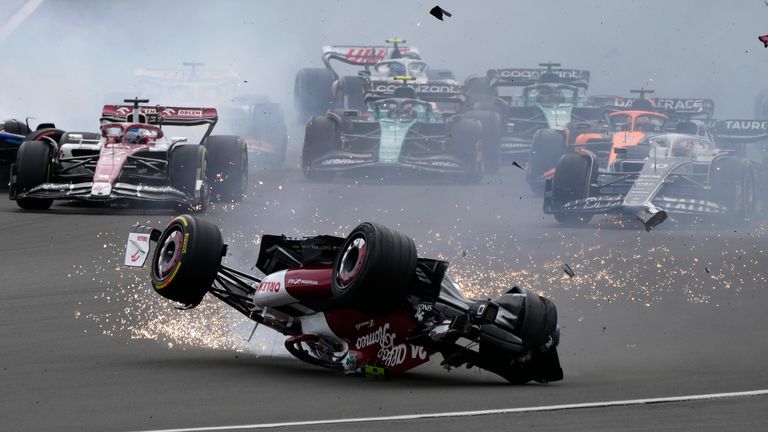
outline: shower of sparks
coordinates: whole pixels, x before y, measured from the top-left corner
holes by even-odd
[[[625,226],[619,218],[606,221],[607,227],[596,226],[593,245],[584,240],[582,231],[554,230],[539,234],[539,240],[558,252],[541,256],[544,252],[523,249],[514,234],[481,234],[462,225],[473,209],[458,204],[452,229],[447,231],[425,230],[430,221],[418,219],[406,224],[391,223],[392,227],[408,234],[411,225],[420,226],[420,235],[416,236],[419,255],[451,261],[449,272],[470,298],[495,298],[513,286],[520,286],[551,298],[561,306],[580,300],[601,307],[619,300],[628,301],[648,309],[661,302],[666,295],[683,295],[689,303],[717,305],[726,291],[730,295],[739,294],[745,286],[760,287],[768,284],[764,271],[765,253],[759,240],[765,235],[766,225],[760,225],[744,236],[746,241],[736,242],[736,236],[713,232],[694,232],[689,237],[674,230],[656,232],[653,238]],[[157,340],[171,348],[196,347],[284,355],[283,337],[260,326],[250,343],[246,340],[253,327],[253,323],[210,295],[195,310],[177,311],[173,304],[152,291],[147,269],[122,268],[124,233],[111,232],[98,235],[99,253],[89,265],[76,265],[68,276],[79,278],[101,288],[93,297],[94,305],[82,304],[73,312],[76,319],[86,317],[97,323],[102,333],[110,336]],[[285,216],[287,226],[299,227],[283,233],[296,237],[323,234],[344,236],[357,224],[347,218],[344,223],[322,216],[327,213],[316,207],[303,208],[298,212],[288,204],[272,199],[252,215],[256,221],[265,213],[278,211]],[[260,241],[253,226],[230,224],[223,227],[224,242],[231,246],[227,264],[245,270],[253,268]],[[611,245],[601,244],[601,229],[627,229],[625,238]],[[322,195],[331,202],[344,200],[344,189],[357,186],[332,184]],[[382,220],[407,214],[405,208],[375,208]],[[260,182],[249,193],[249,200],[259,201],[261,188],[282,190],[282,186]],[[674,254],[668,244],[684,242],[690,253]],[[297,213],[311,214],[312,224],[292,223]],[[241,210],[238,204],[217,203],[217,212]],[[578,277],[571,278],[562,271],[565,261]],[[141,221],[145,225],[163,226],[164,219]],[[491,214],[490,219],[503,220],[504,214]],[[357,215],[358,209],[351,206],[348,213]]]
[[[91,265],[76,265],[68,276],[76,277],[96,283],[103,289],[92,297],[93,302],[105,306],[118,306],[97,309],[109,311],[88,313],[79,309],[74,312],[76,318],[84,316],[93,320],[104,335],[110,336],[157,340],[172,348],[184,349],[190,347],[237,351],[248,351],[257,354],[276,355],[285,353],[282,343],[283,338],[277,337],[275,331],[259,329],[249,343],[246,339],[253,328],[253,323],[225,304],[208,295],[197,308],[187,311],[176,310],[176,305],[153,292],[146,268],[128,268],[121,266],[121,251],[124,244],[109,240],[104,244],[105,254],[95,257]],[[117,234],[100,234],[100,237],[118,238]],[[77,305],[83,310],[88,305]]]

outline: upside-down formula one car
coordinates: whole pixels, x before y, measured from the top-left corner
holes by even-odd
[[[61,133],[58,140],[46,136],[39,140],[22,142],[11,170],[10,196],[21,208],[33,210],[47,210],[55,199],[73,199],[100,202],[135,200],[162,202],[185,206],[195,211],[205,211],[210,198],[239,201],[245,192],[248,177],[247,148],[241,137],[211,135],[217,120],[216,108],[139,106],[148,100],[133,99],[133,105],[105,105],[102,112],[100,133],[82,132]],[[208,126],[200,145],[188,143],[185,137],[168,138],[164,135],[163,126],[197,126]]]
[[[441,353],[443,367],[475,366],[499,375],[513,383],[559,381],[563,376],[556,349],[559,339],[556,307],[549,300],[523,288],[514,287],[495,300],[477,300],[465,298],[456,284],[446,273],[448,262],[417,257],[413,239],[375,223],[362,223],[345,238],[322,236],[294,239],[270,235],[263,236],[256,267],[267,276],[261,278],[224,266],[221,261],[227,250],[218,227],[198,218],[185,215],[174,218],[164,230],[136,226],[130,234],[125,259],[125,265],[143,266],[149,254],[151,243],[157,243],[150,262],[152,286],[163,297],[181,303],[185,310],[197,306],[206,294],[212,295],[259,324],[267,326],[286,336],[285,346],[292,355],[308,363],[353,374],[386,376],[404,372],[428,361],[431,355]]]

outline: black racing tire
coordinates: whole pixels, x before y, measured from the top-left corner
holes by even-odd
[[[414,276],[417,260],[416,246],[412,238],[377,223],[365,222],[356,227],[347,237],[334,260],[332,286],[333,297],[340,304],[352,307],[357,307],[373,313],[386,313],[396,308],[405,301],[410,283]]]
[[[46,128],[33,131],[24,139],[30,141],[42,141],[47,143],[53,146],[57,149],[62,136],[65,135],[66,132],[62,130],[54,128]]]
[[[207,172],[213,198],[218,201],[241,202],[246,192],[248,184],[248,151],[246,141],[238,136],[220,135],[218,136],[210,136],[203,142],[207,150],[208,167]]]
[[[566,153],[566,146],[564,134],[559,131],[551,129],[539,129],[534,134],[526,168],[526,180],[532,191],[537,194],[543,195],[544,191],[544,182],[540,179],[547,171],[555,167],[558,163],[562,155]]]
[[[471,77],[465,80],[464,84],[464,88],[469,100],[473,102],[490,99],[496,97],[497,93],[491,84],[488,77],[480,76],[474,76],[476,77]]]
[[[352,76],[345,76],[340,79],[338,84],[337,91],[335,98],[335,107],[342,109],[360,111],[366,111],[366,105],[364,99],[364,95],[368,82],[364,77]]]
[[[21,135],[25,136],[31,133],[31,131],[25,123],[20,121],[16,119],[8,119],[3,122],[2,130],[8,133],[17,135]]]
[[[305,68],[299,70],[295,78],[294,87],[294,99],[299,121],[303,123],[311,116],[324,114],[330,109],[333,102],[332,86],[335,78],[332,72],[325,68]]]
[[[181,215],[171,220],[158,240],[151,263],[151,281],[155,292],[168,299],[187,305],[198,305],[212,285],[220,266],[224,248],[221,232],[216,225],[190,215]]]
[[[17,152],[15,167],[16,173],[16,182],[15,189],[16,193],[25,192],[50,180],[53,168],[52,160],[53,156],[53,148],[50,144],[40,141],[24,141]],[[26,210],[47,210],[52,204],[52,199],[28,198],[20,198],[15,201],[19,207]]]
[[[570,153],[562,156],[557,166],[552,182],[552,198],[557,208],[570,201],[590,197],[590,185],[597,174],[592,160],[589,156],[577,153]],[[592,219],[592,213],[575,213],[557,212],[553,214],[557,221],[564,224],[575,225],[586,224]]]
[[[199,196],[192,200],[189,204],[190,211],[199,212],[205,212],[208,207],[210,198],[209,194],[207,162],[207,150],[205,146],[189,144],[187,145],[180,145],[172,149],[170,157],[170,185],[174,188],[185,193],[190,197],[195,197],[196,193],[197,180],[202,180],[202,188]]]
[[[497,112],[489,110],[474,110],[466,113],[463,117],[467,119],[474,119],[480,121],[482,125],[482,148],[485,172],[489,174],[495,174],[499,171],[500,163],[501,129],[501,117]]]
[[[451,125],[451,129],[448,148],[450,152],[462,161],[470,168],[469,172],[460,176],[460,181],[464,183],[477,183],[482,180],[484,173],[484,160],[481,145],[483,129],[481,121],[472,119],[461,119]]]
[[[315,181],[329,181],[333,176],[333,172],[319,171],[312,167],[313,162],[334,149],[339,147],[340,138],[336,122],[327,117],[315,116],[310,119],[306,126],[304,143],[302,149],[302,169],[304,174],[307,179]]]
[[[752,216],[756,205],[755,181],[753,171],[748,161],[742,158],[731,156],[714,159],[710,169],[709,182],[710,188],[710,201],[726,206],[725,216],[729,224],[740,224],[746,219]]]

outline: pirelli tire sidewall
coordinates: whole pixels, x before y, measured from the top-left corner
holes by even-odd
[[[151,279],[154,290],[163,297],[187,305],[198,305],[212,285],[221,264],[223,248],[223,239],[220,231],[216,225],[190,215],[181,215],[171,220],[161,235],[155,249],[151,263]]]

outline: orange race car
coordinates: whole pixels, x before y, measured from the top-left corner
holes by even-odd
[[[640,93],[640,98],[612,98],[611,103],[606,103],[606,119],[597,121],[568,123],[563,130],[544,129],[538,132],[548,138],[536,140],[538,145],[533,148],[526,169],[528,183],[534,192],[541,193],[546,180],[554,175],[555,168],[561,156],[567,153],[589,151],[595,154],[599,169],[609,169],[618,154],[615,149],[633,147],[648,135],[659,134],[675,126],[681,120],[701,119],[707,120],[712,117],[714,110],[714,101],[707,99],[665,99],[659,98],[649,99],[644,96],[651,90],[632,90],[631,93]]]

